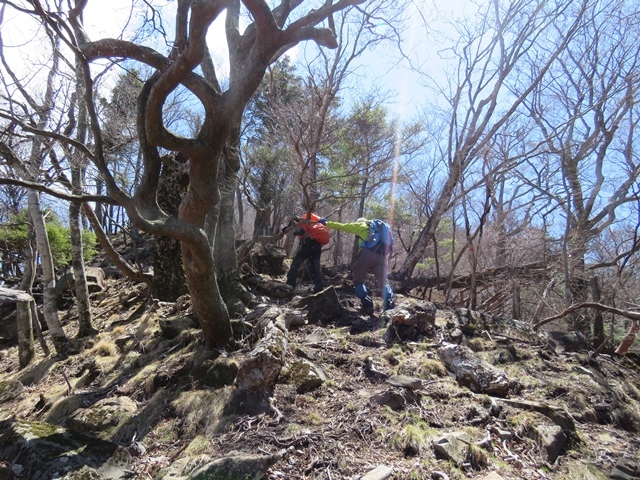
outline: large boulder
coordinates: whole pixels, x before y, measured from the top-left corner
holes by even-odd
[[[295,300],[291,303],[292,308],[303,310],[307,312],[307,318],[310,323],[315,323],[319,322],[325,324],[330,323],[340,316],[344,310],[338,298],[335,288],[331,286],[315,294]]]
[[[225,386],[229,386],[233,384],[239,369],[238,362],[234,358],[222,356],[214,360],[207,360],[191,371],[191,376],[195,379],[201,381],[203,385],[214,388],[221,388]]]
[[[124,396],[123,397],[105,398],[98,401],[89,407],[76,410],[69,418],[67,422],[68,427],[73,431],[94,434],[104,438],[118,426],[130,418],[138,411],[137,403],[128,397]]]
[[[505,372],[484,361],[468,348],[460,345],[452,344],[445,344],[437,350],[438,356],[450,371],[454,373],[459,384],[468,388],[477,393],[481,393],[501,397],[507,396],[509,389],[509,382]]]
[[[390,344],[399,341],[418,341],[425,337],[433,337],[435,333],[435,320],[436,310],[435,305],[428,303],[412,305],[407,308],[397,308],[386,312],[385,315],[389,322],[388,328],[384,335],[385,341]]]
[[[190,471],[189,467],[193,462],[186,458],[179,460],[169,467],[161,471],[156,478],[158,480],[204,480],[208,479],[213,480],[217,479],[224,480],[251,480],[263,478],[269,468],[282,458],[282,453],[277,453],[270,455],[251,455],[239,453],[234,453],[230,455],[213,460],[196,469]]]
[[[560,426],[556,425],[550,425],[540,424],[532,427],[528,434],[528,436],[536,442],[539,448],[540,454],[543,460],[551,464],[555,462],[558,456],[568,439]]]
[[[74,298],[75,294],[75,281],[73,272],[69,266],[60,277],[56,281],[56,290],[58,305],[61,307],[67,305],[70,300]],[[105,273],[103,269],[98,267],[85,267],[85,274],[89,293],[103,292],[104,286]]]
[[[260,340],[249,354],[240,363],[236,378],[236,384],[239,389],[265,393],[272,391],[284,364],[285,357],[288,347],[288,336],[286,330],[280,328],[271,321],[266,327],[264,337]]]
[[[115,444],[86,434],[74,433],[62,427],[43,422],[35,422],[6,420],[0,422],[0,458],[13,460],[13,471],[22,477],[31,480],[48,480],[52,479],[67,480],[82,478],[101,480],[125,478],[130,460],[130,455],[127,450]]]

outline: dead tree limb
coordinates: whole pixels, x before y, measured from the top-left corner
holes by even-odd
[[[559,278],[555,277],[551,279],[551,280],[546,287],[538,304],[535,311],[532,319],[532,323],[535,323],[540,315],[541,312],[546,303],[547,298],[555,286]]]
[[[137,282],[145,282],[150,285],[150,279],[144,273],[141,268],[136,269],[129,264],[120,253],[116,251],[103,229],[97,216],[89,204],[85,203],[82,205],[86,216],[103,249],[108,257],[125,276]]]
[[[640,323],[635,319],[628,332],[619,345],[615,352],[616,354],[623,355],[627,352],[634,342],[637,334],[640,329]]]
[[[623,310],[613,307],[594,302],[583,302],[572,305],[563,311],[556,315],[546,318],[535,324],[532,329],[537,330],[543,325],[564,317],[578,310],[585,308],[592,308],[598,310],[616,314],[635,321],[640,320],[640,312],[627,310]]]

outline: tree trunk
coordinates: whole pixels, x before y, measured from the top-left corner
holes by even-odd
[[[452,198],[462,173],[464,166],[464,155],[458,154],[461,158],[454,158],[449,167],[449,171],[447,179],[440,193],[431,213],[424,226],[421,230],[416,241],[404,262],[398,270],[396,275],[398,279],[402,280],[409,279],[434,235],[439,224],[443,216],[448,209]]]
[[[516,282],[512,286],[512,318],[517,320],[521,320],[521,288],[520,284]]]
[[[105,226],[104,205],[100,202],[95,202],[95,206],[93,210],[101,225]],[[98,175],[95,180],[95,187],[97,195],[103,195],[103,182],[102,178]],[[105,229],[106,232],[106,226]]]
[[[43,308],[44,318],[49,330],[54,347],[56,351],[59,355],[66,355],[68,348],[68,341],[58,317],[56,287],[56,281],[52,256],[49,243],[44,217],[41,210],[39,193],[32,190],[28,190],[28,207],[30,216],[34,226],[38,248],[40,254],[43,279]]]
[[[218,287],[213,256],[206,237],[203,233],[199,241],[182,242],[182,252],[185,274],[194,309],[202,328],[206,346],[224,348],[228,345],[232,335],[228,311]]]
[[[89,299],[89,293],[86,278],[82,238],[81,219],[81,204],[72,201],[69,206],[69,217],[72,257],[72,266],[75,286],[76,302],[78,313],[79,328],[77,336],[79,338],[95,335],[99,332],[93,325],[91,309]],[[72,167],[72,177],[77,174]]]
[[[339,265],[342,261],[342,253],[343,249],[342,242],[342,232],[338,230],[335,231],[335,238],[333,243],[334,245],[334,251],[333,266],[335,267]],[[338,211],[338,222],[342,223],[342,207],[340,207]]]
[[[31,302],[18,302],[16,305],[16,310],[18,341],[19,367],[21,369],[29,365],[35,355],[35,351],[33,329],[33,322],[39,320],[31,316]],[[30,294],[32,293],[32,287],[35,276],[35,236],[33,230],[32,225],[28,223],[24,257],[24,269],[23,276],[20,283],[20,289]]]
[[[71,243],[72,269],[74,278],[79,325],[77,337],[80,338],[95,335],[99,332],[93,325],[84,261],[82,234],[82,220],[81,216],[82,206],[80,202],[70,202],[69,207],[69,220]],[[87,138],[87,111],[82,92],[84,85],[81,73],[81,65],[77,64],[76,77],[76,83],[78,102],[78,107],[76,140],[80,143],[84,143]],[[71,180],[72,186],[76,194],[81,194],[83,190],[84,158],[74,148],[70,160]]]
[[[253,296],[244,286],[240,280],[235,245],[235,194],[237,186],[236,172],[230,165],[239,165],[238,151],[239,139],[236,132],[231,138],[236,140],[231,143],[231,147],[224,148],[227,161],[220,167],[223,172],[222,189],[219,203],[209,212],[205,226],[215,260],[217,281],[221,294],[225,301],[231,316],[241,315],[245,313],[247,305],[253,304],[255,300]]]
[[[187,286],[182,259],[182,249],[178,240],[162,236],[154,236],[154,273],[151,287],[152,297],[164,301],[172,302],[187,292]],[[158,204],[166,212],[171,215],[177,214],[180,202],[188,186],[187,160],[185,155],[168,155],[163,158],[158,190]]]
[[[603,344],[605,340],[605,336],[603,316],[602,312],[598,310],[594,311],[593,338],[593,342],[596,347],[598,347]],[[598,280],[598,277],[594,276],[590,278],[590,286],[592,301],[595,303],[599,303],[601,298],[601,292]]]
[[[245,239],[244,224],[244,214],[243,199],[241,189],[237,187],[235,191],[236,197],[236,201],[238,213],[238,223],[240,227],[240,238]]]
[[[567,261],[568,269],[568,286],[570,303],[577,304],[589,301],[589,283],[585,276],[585,263],[586,241],[587,235],[579,228],[574,228],[569,234],[569,248]],[[587,311],[576,311],[570,316],[569,321],[571,328],[582,333],[587,339],[591,339],[591,330],[590,319]]]

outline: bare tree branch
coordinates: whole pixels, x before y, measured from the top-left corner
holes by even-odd
[[[533,329],[537,330],[542,326],[553,321],[564,317],[578,310],[586,308],[592,308],[601,311],[612,313],[636,321],[640,320],[640,312],[619,309],[599,303],[593,302],[583,302],[572,305],[558,314],[544,319],[533,325]]]

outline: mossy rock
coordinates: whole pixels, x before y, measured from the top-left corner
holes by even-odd
[[[286,378],[288,383],[294,385],[298,393],[304,393],[319,388],[322,384],[326,382],[326,376],[320,368],[311,362],[305,359],[300,359],[293,364],[288,370]]]
[[[217,388],[221,388],[231,384],[232,386],[238,372],[238,362],[234,359],[227,357],[221,357],[207,363],[209,367],[202,378],[202,383],[208,387]]]
[[[183,331],[199,328],[199,325],[195,317],[189,315],[185,316],[180,316],[163,319],[159,319],[159,324],[163,337],[170,339],[178,337]]]
[[[110,474],[119,472],[123,475],[130,461],[130,456],[127,450],[115,444],[90,435],[72,432],[62,427],[44,422],[35,422],[6,420],[0,422],[0,458],[8,458],[15,459],[15,464],[23,466],[22,476],[34,480],[41,480],[53,478],[72,478],[76,480],[89,480],[105,478],[102,472],[108,470]],[[77,472],[74,477],[61,476],[60,472]],[[82,472],[83,476],[76,476]]]
[[[137,405],[134,401],[127,397],[118,397],[114,398],[106,398],[97,402],[93,405],[87,408],[80,409],[73,413],[67,422],[68,426],[73,430],[79,432],[86,432],[103,436],[107,434],[120,424],[132,417],[138,410]]]
[[[24,390],[23,384],[17,380],[8,380],[6,381],[0,382],[0,403],[3,403],[14,400],[19,397]]]

